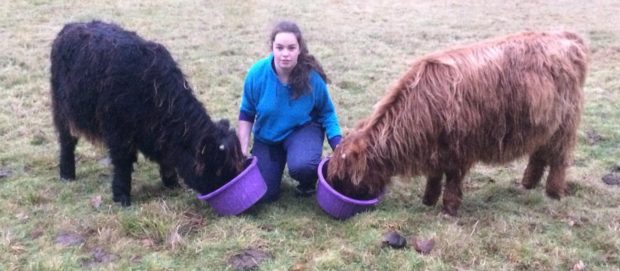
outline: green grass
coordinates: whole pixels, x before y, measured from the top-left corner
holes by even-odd
[[[260,270],[569,270],[581,260],[588,270],[620,270],[620,187],[605,185],[600,179],[620,164],[620,25],[617,16],[620,6],[615,0],[583,1],[339,1],[210,1],[144,1],[3,1],[0,10],[0,171],[9,176],[0,178],[0,270],[231,270],[228,259],[243,249],[252,248],[268,252],[273,256],[260,265]],[[524,159],[499,167],[476,166],[465,180],[465,194],[459,218],[448,218],[440,214],[441,206],[428,207],[421,204],[424,178],[395,178],[389,193],[376,209],[341,222],[325,215],[312,198],[294,198],[292,179],[285,177],[283,197],[274,204],[256,206],[239,217],[219,217],[187,188],[171,191],[161,187],[157,166],[141,157],[133,175],[133,207],[122,208],[111,201],[110,167],[100,161],[107,156],[104,148],[81,141],[77,153],[77,182],[64,183],[58,179],[56,137],[51,121],[49,91],[49,55],[51,41],[66,22],[96,19],[112,21],[166,45],[186,74],[195,92],[214,118],[236,119],[243,80],[249,65],[268,53],[267,37],[271,24],[281,18],[295,19],[302,27],[312,53],[320,59],[333,82],[329,86],[345,131],[372,110],[372,106],[417,56],[445,47],[523,30],[569,29],[578,32],[591,44],[592,60],[585,90],[586,101],[574,163],[568,174],[569,196],[557,202],[546,197],[542,188],[526,191],[517,184],[525,167]],[[412,249],[396,250],[380,247],[383,233],[392,230],[437,241],[430,255],[420,255]],[[77,245],[64,245],[59,239],[66,235],[84,239]],[[101,205],[90,203],[101,198]]]

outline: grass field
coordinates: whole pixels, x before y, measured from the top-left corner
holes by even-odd
[[[348,0],[288,1],[143,0],[77,1],[13,0],[0,3],[0,270],[221,270],[238,268],[233,259],[244,251],[254,252],[261,270],[620,270],[620,185],[604,184],[603,176],[620,178],[620,2],[612,0],[512,1],[360,1]],[[239,217],[218,217],[188,189],[167,190],[162,187],[156,165],[141,157],[133,175],[133,207],[122,208],[111,201],[110,173],[105,150],[82,140],[77,151],[77,182],[61,183],[57,171],[57,145],[50,112],[49,82],[51,42],[64,23],[96,19],[117,23],[167,47],[179,63],[197,95],[214,118],[229,118],[236,124],[243,77],[251,64],[268,53],[267,37],[271,25],[280,18],[294,19],[301,25],[312,53],[320,59],[332,81],[329,87],[345,131],[370,112],[373,105],[416,57],[441,48],[524,30],[566,29],[578,32],[591,45],[591,66],[585,89],[586,102],[574,162],[568,174],[569,195],[560,201],[548,199],[541,188],[526,191],[518,185],[525,165],[523,159],[500,167],[476,166],[465,180],[465,195],[458,218],[441,216],[441,205],[426,208],[421,202],[423,179],[397,178],[378,208],[341,222],[324,215],[313,199],[293,197],[293,181],[286,177],[283,198],[274,204],[257,206]],[[418,254],[412,247],[400,250],[381,247],[382,234],[394,230],[404,235],[436,240],[429,255]]]

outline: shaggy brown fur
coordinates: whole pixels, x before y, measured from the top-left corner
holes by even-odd
[[[522,183],[528,189],[538,185],[546,166],[551,167],[546,185],[546,192],[550,197],[558,199],[565,193],[565,174],[576,139],[576,132],[583,106],[582,90],[587,70],[588,50],[582,39],[575,34],[567,32],[532,33],[528,32],[473,44],[427,55],[416,61],[408,71],[375,106],[372,115],[361,121],[336,149],[328,167],[328,179],[338,191],[355,198],[367,198],[379,195],[394,175],[413,176],[423,174],[428,178],[423,203],[434,206],[441,194],[443,174],[446,178],[443,200],[444,212],[456,216],[462,197],[462,179],[476,162],[501,164],[526,155],[530,157]]]

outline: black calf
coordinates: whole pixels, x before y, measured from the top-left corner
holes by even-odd
[[[159,163],[161,178],[166,187],[178,186],[177,172],[188,186],[201,193],[211,192],[236,176],[242,169],[244,160],[236,134],[230,129],[227,119],[214,124],[203,106],[194,96],[183,74],[167,50],[160,44],[142,39],[133,32],[125,31],[116,25],[95,21],[89,23],[72,23],[65,26],[54,40],[51,55],[51,78],[53,117],[60,145],[60,177],[64,179],[75,179],[75,162],[74,151],[80,135],[92,141],[103,142],[108,148],[114,169],[112,182],[113,200],[130,206],[131,175],[138,151],[142,152],[146,157]]]

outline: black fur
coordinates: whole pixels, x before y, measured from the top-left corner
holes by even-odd
[[[227,119],[214,124],[203,106],[195,97],[183,74],[167,50],[160,44],[143,39],[133,32],[125,31],[117,25],[94,21],[87,23],[72,23],[65,25],[53,43],[51,55],[51,78],[53,117],[60,144],[60,178],[70,180],[75,179],[75,164],[74,151],[80,134],[93,141],[103,142],[108,148],[114,169],[112,182],[113,200],[130,206],[131,175],[138,151],[159,164],[162,181],[168,187],[178,186],[177,173],[188,186],[200,193],[211,192],[233,178],[242,170],[244,158],[235,132],[230,128]]]

